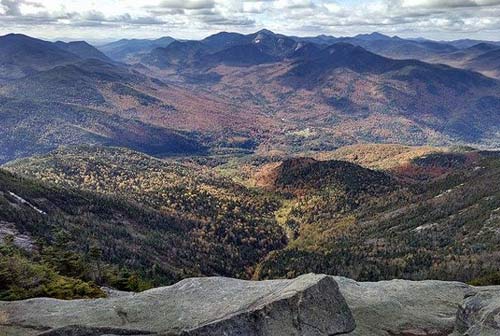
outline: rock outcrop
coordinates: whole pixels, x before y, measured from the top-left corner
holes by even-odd
[[[417,281],[397,280],[374,282],[357,282],[348,278],[335,277],[342,293],[346,300],[354,316],[357,328],[349,336],[440,336],[449,335],[454,331],[457,310],[464,300],[464,296],[469,295],[474,292],[473,288],[465,284],[457,282],[431,281]]]
[[[290,280],[280,280],[256,282],[214,277],[186,279],[172,286],[153,289],[138,294],[111,290],[107,290],[108,297],[104,299],[63,301],[51,299],[35,299],[13,302],[0,302],[0,336],[111,336],[116,335],[201,336],[321,336],[345,334],[351,336],[500,336],[500,287],[474,287],[458,282],[397,280],[374,282],[357,282],[348,278],[309,274]]]
[[[208,336],[234,335],[249,336],[322,336],[344,334],[353,330],[355,325],[352,315],[333,278],[328,276],[308,274],[292,280],[279,280],[255,282],[223,278],[197,278],[184,280],[172,286],[149,290],[141,293],[128,295],[116,295],[103,299],[66,301],[42,298],[13,302],[0,302],[0,327],[6,336],[29,336],[34,335],[57,336],[151,335]]]
[[[472,293],[466,297],[457,314],[456,330],[455,335],[480,336],[496,336],[500,335],[500,287],[496,286],[490,287],[483,287]]]

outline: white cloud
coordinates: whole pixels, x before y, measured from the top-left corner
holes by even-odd
[[[350,35],[375,31],[406,36],[421,36],[435,38],[457,38],[461,37],[494,38],[500,35],[500,0],[361,0],[357,1],[309,0],[104,0],[97,1],[79,0],[0,0],[0,32],[23,32],[46,37],[60,37],[65,35],[71,37],[150,37],[168,35],[184,38],[198,38],[221,30],[249,32],[262,28],[268,28],[282,33],[297,34],[317,34]]]

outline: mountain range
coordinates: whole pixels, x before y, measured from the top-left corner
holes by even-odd
[[[496,43],[482,43],[461,49],[456,44],[422,40],[408,40],[376,33],[348,38],[321,36],[310,38],[292,37],[263,30],[252,34],[220,33],[198,41],[176,41],[170,38],[155,40],[123,40],[96,48],[84,42],[48,42],[21,35],[11,34],[0,38],[0,51],[2,58],[0,90],[2,129],[7,136],[2,138],[1,161],[45,152],[63,144],[97,144],[125,146],[155,155],[178,155],[208,152],[245,152],[331,150],[343,145],[367,142],[446,145],[456,143],[498,147],[500,96],[500,82],[494,77],[498,64]],[[411,54],[397,56],[397,48]],[[436,60],[453,65],[435,64]],[[418,46],[418,52],[408,46]]]
[[[124,39],[106,44],[98,47],[98,49],[113,59],[117,61],[129,62],[137,60],[138,55],[150,53],[154,48],[165,47],[176,40],[168,36],[153,40],[143,39]]]

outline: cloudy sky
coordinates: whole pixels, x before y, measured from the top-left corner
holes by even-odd
[[[178,38],[200,38],[219,31],[251,32],[265,28],[284,34],[307,35],[329,34],[339,36],[344,36],[377,31],[388,34],[406,37],[423,37],[435,39],[447,39],[470,38],[500,40],[500,0],[98,0],[0,0],[0,34],[15,32],[50,39],[64,38],[69,39],[107,40],[119,38],[158,37],[168,35]]]

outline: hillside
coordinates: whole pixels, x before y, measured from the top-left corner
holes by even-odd
[[[206,82],[203,86],[222,97],[238,102],[246,111],[271,117],[279,132],[270,131],[269,140],[261,142],[261,150],[331,150],[344,145],[362,142],[395,143],[418,145],[428,144],[479,143],[494,147],[497,142],[499,97],[499,82],[476,73],[440,65],[432,65],[417,61],[398,61],[385,58],[348,44],[336,44],[319,50],[296,51],[297,57],[272,64],[263,64],[248,68],[220,65],[208,73],[221,75],[216,82]],[[199,86],[190,85],[194,90]]]
[[[347,43],[364,48],[369,51],[389,58],[398,59],[414,59],[423,60],[457,51],[458,48],[446,42],[440,42],[428,40],[422,40],[404,39],[397,36],[389,36],[375,32],[370,34],[360,34],[353,37],[342,37],[338,38],[325,36],[319,40],[316,38],[309,38],[305,41],[315,41],[326,45],[330,45],[334,43]]]
[[[19,34],[9,34],[0,37],[0,79],[10,79],[21,78],[25,76],[41,70],[46,70],[58,65],[70,64],[81,59],[78,56],[70,52],[63,50],[53,43],[32,38],[28,36]]]
[[[333,194],[337,197],[342,196],[348,201],[352,202],[356,202],[364,195],[380,195],[392,189],[397,183],[388,175],[381,172],[373,171],[345,161],[318,161],[308,158],[294,158],[285,160],[277,167],[268,172],[268,177],[260,176],[264,180],[268,179],[268,186],[274,189],[298,195],[305,195],[318,192],[319,191]]]
[[[466,63],[466,67],[485,74],[491,77],[500,78],[500,46],[495,49],[490,50],[471,59]]]
[[[496,273],[500,262],[496,248],[500,239],[495,232],[500,224],[498,213],[499,203],[500,156],[496,153],[468,152],[450,152],[431,154],[413,159],[410,163],[391,170],[390,174],[400,181],[400,185],[385,193],[373,194],[371,198],[358,203],[357,207],[340,211],[331,194],[325,193],[321,187],[291,202],[280,221],[291,229],[295,238],[284,250],[272,252],[259,267],[255,277],[271,278],[311,272],[340,274],[368,281],[393,278],[458,280],[470,281],[475,278]]]
[[[362,144],[358,145],[346,146],[331,152],[322,152],[314,154],[316,158],[322,160],[339,160],[351,162],[366,168],[382,170],[389,170],[410,164],[412,160],[425,155],[447,151],[446,148],[427,146],[409,146],[393,144]]]
[[[115,61],[130,62],[136,61],[144,54],[150,52],[156,48],[165,47],[176,40],[170,37],[163,37],[161,38],[152,40],[146,39],[123,39],[100,46],[97,48],[102,52]]]
[[[106,107],[106,99],[103,87],[112,85],[116,86],[123,85],[133,86],[142,83],[145,85],[146,78],[138,74],[131,72],[127,68],[102,61],[98,59],[90,59],[63,66],[58,66],[46,71],[41,72],[7,83],[3,89],[4,95],[18,99],[67,103],[77,105],[99,107],[102,109]],[[152,103],[156,102],[153,97],[149,97]]]
[[[443,54],[426,60],[433,63],[443,63],[458,68],[467,69],[481,73],[486,76],[498,79],[500,79],[500,75],[499,71],[500,67],[499,55],[500,51],[500,46],[491,42],[483,42],[471,46],[467,48],[459,50],[455,52]]]
[[[255,264],[271,250],[282,248],[287,241],[279,226],[275,225],[274,212],[279,205],[275,198],[245,188],[202,168],[158,160],[139,153],[117,148],[87,147],[61,148],[49,154],[11,163],[4,167],[18,174],[32,178],[60,193],[69,192],[73,195],[81,195],[81,199],[62,198],[64,207],[59,205],[59,199],[46,194],[44,190],[16,189],[9,186],[9,190],[37,205],[46,212],[47,216],[33,213],[28,225],[22,216],[16,217],[16,213],[3,220],[14,224],[19,231],[37,237],[41,236],[49,239],[57,229],[65,229],[74,242],[78,251],[85,252],[92,241],[101,248],[104,262],[129,268],[140,273],[144,278],[157,283],[169,283],[187,276],[210,275],[215,274],[245,278],[251,277]]]
[[[205,152],[205,148],[190,134],[154,126],[135,120],[105,113],[98,110],[54,102],[39,102],[27,100],[0,98],[2,107],[0,111],[0,130],[3,135],[0,139],[0,163],[4,163],[13,159],[47,152],[56,148],[61,145],[96,144],[127,147],[156,155],[183,155],[187,153],[198,154]]]
[[[97,49],[91,45],[84,41],[78,41],[66,42],[58,41],[54,43],[57,47],[61,49],[72,53],[78,56],[83,59],[98,59],[102,61],[109,62],[112,60]]]
[[[498,153],[480,151],[393,147],[395,163],[389,165],[386,157],[374,153],[374,149],[385,152],[374,145],[364,148],[348,148],[334,155],[356,152],[356,161],[367,165],[379,165],[373,156],[378,156],[386,171],[376,171],[343,161],[321,161],[305,158],[294,158],[276,162],[261,171],[256,167],[269,165],[270,159],[255,159],[252,174],[260,174],[256,187],[249,188],[222,176],[229,170],[209,168],[217,165],[216,160],[203,167],[186,159],[183,164],[155,159],[123,149],[94,147],[62,148],[47,155],[14,162],[5,166],[9,171],[60,187],[77,189],[133,204],[164,218],[174,218],[181,226],[178,233],[187,241],[177,253],[188,250],[189,258],[168,257],[158,250],[157,240],[143,236],[138,243],[148,247],[134,252],[144,265],[151,262],[150,255],[167,261],[173,278],[181,278],[187,274],[218,274],[262,278],[289,277],[308,272],[333,273],[363,280],[376,280],[397,278],[454,280],[467,281],[494,275],[500,263],[495,247],[498,243],[497,229],[500,224],[498,214],[500,163]],[[246,164],[244,157],[234,178],[246,176]],[[112,262],[119,265],[124,259],[118,256]]]

